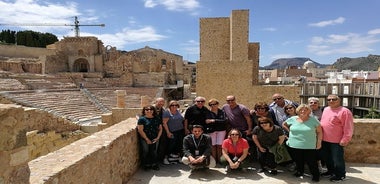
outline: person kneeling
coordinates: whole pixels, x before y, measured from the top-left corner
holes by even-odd
[[[220,159],[221,164],[227,165],[226,166],[226,171],[228,172],[232,170],[238,170],[242,169],[245,165],[244,161],[248,154],[249,145],[247,140],[243,138],[242,139],[242,135],[239,130],[235,129],[231,129],[228,134],[228,138],[223,141],[222,148],[222,155]]]
[[[206,168],[215,167],[216,163],[215,164],[215,160],[211,155],[212,146],[211,142],[211,138],[208,134],[203,134],[203,126],[199,125],[193,125],[192,129],[191,130],[192,134],[187,135],[183,140],[183,151],[184,155],[182,159],[183,164],[188,165],[189,165],[192,170],[202,168]]]

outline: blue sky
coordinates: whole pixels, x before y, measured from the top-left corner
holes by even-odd
[[[99,1],[79,0],[75,1],[55,0],[0,0],[0,24],[73,24],[74,16],[78,16],[80,24],[105,24],[105,27],[91,26],[80,26],[80,36],[96,36],[106,45],[116,46],[118,50],[135,50],[146,46],[167,51],[175,54],[182,55],[184,60],[195,62],[199,59],[199,19],[210,17],[229,17],[232,10],[243,9],[249,9],[250,13],[249,42],[260,42],[260,66],[267,66],[277,58],[308,57],[321,64],[331,64],[341,57],[365,57],[371,54],[380,55],[380,23],[378,14],[380,6],[380,0],[320,0],[316,1],[298,0],[119,0]],[[0,25],[0,29],[23,30],[30,30],[53,33],[61,39],[65,36],[74,36],[73,26],[25,26],[21,27]]]

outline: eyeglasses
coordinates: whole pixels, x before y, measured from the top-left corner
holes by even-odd
[[[288,107],[290,108],[285,108],[285,110],[289,110],[294,108],[292,107]]]
[[[228,99],[225,101],[230,102],[235,101],[235,99]]]
[[[309,104],[318,104],[318,102],[309,102]]]
[[[333,99],[327,99],[327,101],[337,101],[339,99],[335,98],[331,98]]]
[[[229,134],[232,136],[239,136],[239,134]]]
[[[198,103],[204,103],[206,101],[195,101]]]
[[[284,99],[281,97],[276,97],[278,98],[273,98],[273,101]]]
[[[153,109],[143,109],[146,111],[153,111]]]
[[[216,103],[214,104],[209,104],[209,106],[219,105]]]
[[[271,122],[261,122],[258,124],[269,124]]]

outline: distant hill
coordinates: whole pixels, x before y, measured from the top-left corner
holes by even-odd
[[[361,71],[361,70],[368,71],[377,71],[380,65],[380,55],[370,55],[366,57],[353,58],[343,57],[344,58],[339,58],[333,65],[336,69],[340,70],[344,70]]]
[[[322,68],[326,67],[328,65],[325,65],[318,63],[314,61],[309,58],[299,57],[295,57],[297,58],[284,58],[278,59],[274,61],[269,65],[264,67],[260,67],[260,69],[284,69],[288,67],[289,66],[296,66],[302,68],[302,67],[305,62],[310,60],[311,61],[316,64],[317,67]]]
[[[373,71],[377,70],[380,66],[380,55],[368,55],[367,57],[351,58],[345,57],[337,59],[337,61],[336,62],[332,64],[332,66],[340,71],[342,70],[361,71],[361,70],[368,71]],[[274,61],[269,65],[264,67],[260,67],[260,69],[284,69],[288,67],[289,66],[296,66],[302,68],[303,64],[307,61],[309,60],[316,64],[316,66],[320,68],[324,68],[329,65],[327,65],[318,63],[309,58],[299,57],[295,57],[297,58],[284,58],[278,59]]]

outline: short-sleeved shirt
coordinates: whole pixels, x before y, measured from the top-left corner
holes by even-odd
[[[238,104],[235,108],[231,109],[231,108],[228,104],[224,104],[222,109],[223,109],[225,113],[228,120],[229,125],[230,123],[231,128],[235,128],[241,131],[245,131],[248,130],[248,124],[246,118],[245,120],[245,116],[250,116],[250,110],[245,106],[241,104]]]
[[[139,125],[143,125],[143,130],[148,138],[151,140],[157,138],[159,131],[159,127],[162,123],[161,119],[156,116],[155,116],[152,118],[148,118],[144,116],[141,116],[138,120],[137,124]]]
[[[178,131],[179,130],[183,130],[184,128],[183,119],[184,121],[184,119],[181,113],[180,113],[178,109],[175,114],[170,114],[172,113],[168,110],[165,110],[163,113],[163,119],[168,118],[168,120],[167,124],[170,132]]]
[[[222,144],[222,148],[227,150],[228,154],[231,155],[238,157],[240,157],[243,153],[244,149],[248,149],[249,147],[248,141],[247,140],[243,138],[239,138],[239,139],[236,144],[237,145],[233,145],[232,139],[228,138],[224,140]]]
[[[261,146],[267,148],[271,147],[277,143],[279,139],[280,136],[284,135],[283,129],[276,125],[274,125],[273,128],[274,129],[270,132],[265,131],[265,130],[258,126],[255,127],[253,131],[253,135],[256,135]]]
[[[294,116],[286,120],[286,122],[288,125],[290,130],[289,133],[289,138],[287,142],[287,144],[289,147],[301,149],[316,149],[317,136],[316,129],[320,124],[318,120],[314,117],[310,116],[308,120],[302,123],[297,121],[298,116]]]

